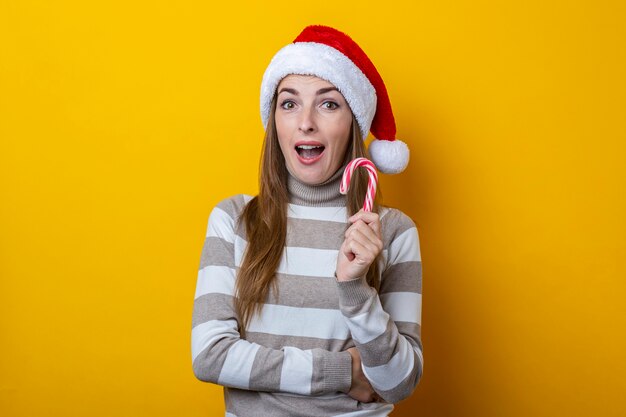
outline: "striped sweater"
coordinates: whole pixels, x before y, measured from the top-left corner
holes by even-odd
[[[290,193],[286,244],[277,273],[278,292],[270,292],[260,315],[253,317],[242,340],[238,331],[239,321],[233,306],[235,278],[246,247],[245,226],[236,220],[251,196],[237,195],[221,202],[211,211],[200,262],[192,319],[192,366],[197,379],[224,386],[227,417],[263,416],[387,416],[397,402],[409,396],[421,378],[423,363],[421,338],[421,261],[417,229],[411,219],[396,209],[383,208],[381,213],[384,247],[380,258],[381,286],[378,293],[362,279],[339,282],[334,277],[337,255],[348,226],[345,198],[338,192],[342,169],[323,185],[309,186],[290,176],[288,184]],[[351,355],[345,350],[354,346],[358,347],[364,373],[383,401],[372,403],[360,403],[347,395],[351,385]]]

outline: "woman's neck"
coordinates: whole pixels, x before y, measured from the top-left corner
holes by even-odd
[[[299,180],[289,172],[287,184],[289,195],[289,202],[293,204],[307,206],[332,207],[346,206],[346,196],[339,193],[339,188],[345,166],[341,166],[339,170],[332,175],[329,179],[322,183],[314,185],[305,184]]]

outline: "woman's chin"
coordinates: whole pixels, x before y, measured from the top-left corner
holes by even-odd
[[[328,170],[310,169],[311,168],[301,169],[296,168],[292,174],[301,182],[308,185],[317,185],[322,183],[326,181],[333,173]]]

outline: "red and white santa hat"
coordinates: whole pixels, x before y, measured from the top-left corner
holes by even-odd
[[[346,34],[327,26],[314,25],[306,27],[292,43],[280,49],[272,59],[263,76],[260,101],[262,122],[266,128],[269,117],[272,99],[281,80],[289,74],[313,75],[332,83],[343,95],[356,118],[364,140],[370,131],[376,139],[369,146],[370,157],[378,169],[382,172],[391,174],[400,173],[406,168],[409,158],[409,149],[405,143],[396,139],[396,126],[389,98],[383,81],[373,64],[362,49]]]

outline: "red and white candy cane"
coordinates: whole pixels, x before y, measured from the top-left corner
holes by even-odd
[[[356,158],[349,163],[345,168],[340,186],[340,193],[345,195],[348,190],[353,173],[357,167],[363,167],[367,169],[369,176],[367,191],[363,208],[364,211],[371,212],[376,192],[378,178],[375,165],[369,160],[365,158]]]

